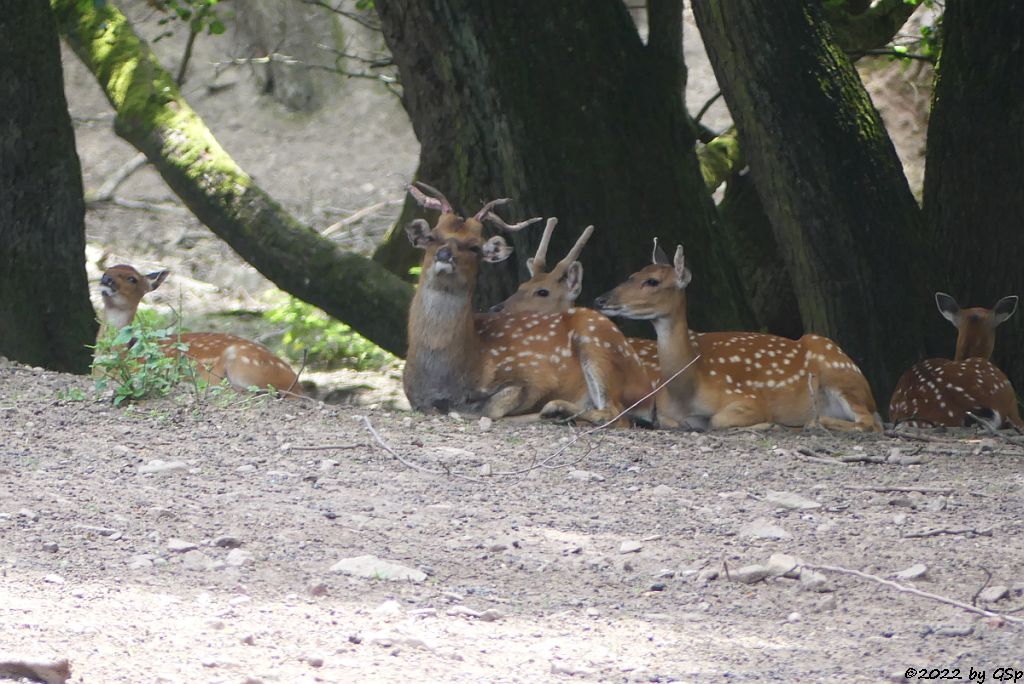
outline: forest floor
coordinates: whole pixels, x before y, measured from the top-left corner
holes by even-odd
[[[118,409],[94,396],[91,381],[0,361],[0,673],[10,658],[70,662],[72,683],[706,681],[901,681],[912,667],[927,678],[994,680],[1024,669],[1024,567],[1024,449],[1005,437],[968,432],[897,437],[742,431],[709,434],[607,430],[588,435],[566,426],[485,424],[471,418],[433,417],[404,412],[396,371],[315,376],[325,391],[344,386],[357,406],[183,394]],[[344,80],[328,106],[312,114],[290,114],[268,101],[240,68],[215,73],[211,41],[201,40],[186,95],[230,153],[296,216],[319,230],[370,206],[366,217],[333,234],[341,245],[366,253],[393,222],[418,149],[397,99],[375,82]],[[256,316],[215,316],[226,311],[265,311],[269,284],[189,215],[153,171],[144,167],[119,188],[121,202],[93,205],[87,215],[89,274],[96,281],[103,266],[121,262],[173,270],[152,303],[184,310],[185,318],[271,340],[280,334]],[[135,153],[112,134],[110,109],[80,63],[65,54],[67,89],[87,190],[92,190]],[[893,69],[879,69],[868,84],[918,187],[927,92]],[[687,53],[694,110],[716,90],[688,24]],[[812,564],[855,569],[1007,617],[988,616]],[[136,19],[150,11],[143,2],[127,2]],[[153,45],[172,63],[172,40]],[[369,555],[400,567],[350,560]]]

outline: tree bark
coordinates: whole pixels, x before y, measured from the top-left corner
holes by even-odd
[[[386,39],[402,75],[404,103],[422,146],[419,177],[445,192],[459,211],[472,212],[488,199],[505,196],[517,200],[507,211],[510,221],[529,216],[558,216],[561,224],[552,241],[551,254],[564,253],[587,224],[596,224],[596,231],[582,257],[586,272],[582,304],[649,262],[655,235],[669,248],[684,241],[694,272],[692,316],[696,326],[720,328],[743,327],[752,321],[731,258],[714,237],[716,217],[694,153],[694,137],[680,98],[666,91],[665,83],[682,82],[671,54],[644,46],[621,0],[571,0],[555,3],[512,3],[501,0],[377,0],[376,5]],[[525,257],[532,255],[541,231],[537,230],[513,237],[520,268],[486,268],[481,278],[479,304],[488,304],[508,296],[525,273]]]
[[[759,195],[770,219],[794,287],[806,330],[832,337],[862,368],[883,407],[899,374],[918,357],[923,344],[923,302],[927,296],[907,261],[923,258],[920,215],[891,142],[852,65],[836,44],[816,0],[780,3],[769,0],[694,0],[693,9],[715,72],[738,129],[744,156],[748,158]]]
[[[58,36],[52,12],[44,2],[26,2],[0,12],[0,35],[5,37],[0,49],[0,160],[0,354],[21,362],[66,372],[87,373],[97,330],[96,316],[89,300],[85,261],[84,201],[80,166],[64,91]]]
[[[992,306],[997,299],[1008,294],[1024,295],[1024,243],[1020,235],[1024,206],[1021,171],[1024,166],[1024,53],[1020,42],[1024,32],[1024,1],[981,2],[950,0],[946,5],[943,26],[944,33],[929,127],[924,192],[924,215],[938,253],[929,287],[950,293],[964,306]],[[1019,314],[998,329],[994,360],[1019,391],[1024,387],[1024,359],[1019,352],[1024,344],[1024,327]],[[932,352],[951,359],[955,339],[948,325],[928,306],[940,335]]]
[[[374,262],[342,250],[310,228],[300,224],[239,168],[180,94],[171,76],[162,68],[148,47],[135,35],[125,17],[108,2],[99,6],[90,1],[52,0],[59,27],[72,49],[93,73],[116,111],[115,132],[146,155],[171,188],[202,222],[281,289],[323,309],[380,346],[399,355],[404,355],[407,311],[413,288]]]

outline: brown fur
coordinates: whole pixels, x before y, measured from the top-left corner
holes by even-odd
[[[798,341],[760,333],[705,333],[693,337],[688,328],[685,289],[691,279],[679,247],[674,265],[655,263],[630,276],[628,280],[597,300],[597,307],[608,315],[653,320],[658,337],[658,351],[662,377],[667,379],[693,362],[656,397],[658,421],[666,427],[679,426],[692,417],[707,417],[711,428],[740,427],[768,423],[802,427],[818,421],[826,427],[844,430],[881,431],[881,425],[868,383],[854,363],[831,340],[815,335],[805,335]]]
[[[950,295],[936,293],[936,300],[940,313],[958,329],[955,359],[927,359],[916,364],[902,375],[891,397],[889,409],[891,419],[925,427],[937,425],[953,427],[964,425],[968,420],[968,413],[979,414],[986,410],[998,413],[997,428],[1006,422],[1024,429],[1013,387],[1004,373],[989,361],[995,343],[995,328],[1014,314],[1017,297],[1007,297],[1000,300],[993,309],[977,308],[961,309]]]
[[[216,384],[226,379],[234,386],[240,389],[256,386],[261,388],[272,387],[279,391],[298,396],[303,394],[295,373],[288,365],[264,346],[231,334],[207,332],[181,334],[167,340],[168,345],[179,341],[188,345],[188,350],[182,353],[168,346],[167,355],[182,354],[194,362],[201,377],[211,384]],[[101,281],[101,289],[104,306],[104,321],[100,335],[109,327],[120,328],[130,324],[143,297],[161,284],[169,272],[163,271],[143,275],[130,265],[117,265],[106,269]]]

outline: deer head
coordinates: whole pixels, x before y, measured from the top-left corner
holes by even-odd
[[[955,356],[954,360],[959,361],[969,358],[989,359],[994,349],[995,329],[1015,313],[1019,298],[1014,295],[1001,298],[991,309],[979,307],[961,309],[953,297],[938,291],[934,297],[940,314],[956,327],[958,331]]]
[[[658,245],[655,238],[651,264],[630,276],[627,280],[611,291],[595,299],[595,307],[608,316],[620,316],[643,320],[654,320],[670,316],[677,307],[685,304],[685,289],[693,277],[685,264],[683,245],[678,245],[672,263]]]
[[[144,295],[156,289],[167,278],[169,270],[161,270],[144,275],[131,266],[124,263],[107,268],[100,280],[100,292],[104,307],[104,318],[108,325],[118,329],[130,325]]]

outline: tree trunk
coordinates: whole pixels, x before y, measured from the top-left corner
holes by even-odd
[[[780,3],[769,0],[694,0],[693,9],[715,72],[740,133],[741,145],[792,280],[806,330],[834,338],[865,372],[883,408],[899,374],[917,358],[922,347],[925,293],[908,262],[928,258],[921,250],[921,217],[891,142],[851,63],[837,46],[816,0]]]
[[[162,68],[148,47],[137,38],[124,16],[109,3],[98,6],[73,0],[52,0],[59,27],[76,54],[93,73],[116,111],[115,128],[116,133],[145,154],[171,188],[194,214],[248,262],[284,290],[325,310],[380,346],[404,356],[407,312],[412,293],[412,287],[375,263],[356,254],[344,252],[310,228],[298,223],[235,164],[180,94],[171,76]]]
[[[962,306],[991,306],[999,298],[1008,294],[1024,295],[1024,244],[1020,235],[1024,206],[1021,171],[1024,166],[1024,49],[1020,46],[1024,30],[1024,2],[1018,0],[994,2],[948,1],[943,22],[944,33],[929,127],[924,192],[924,215],[938,253],[930,286],[952,294]],[[1019,314],[998,330],[994,361],[1005,371],[1018,391],[1024,388],[1024,359],[1019,352],[1024,345],[1024,327]],[[933,319],[942,326],[939,347],[931,351],[950,359],[954,346],[953,332],[929,306]]]
[[[52,13],[46,3],[26,2],[0,12],[0,35],[5,37],[0,50],[0,164],[0,353],[20,362],[66,372],[87,373],[97,330],[96,316],[89,300],[85,261],[84,201],[80,166],[64,91],[58,36]]]
[[[563,254],[587,224],[596,224],[596,231],[582,257],[586,272],[582,304],[649,262],[653,236],[669,248],[684,241],[695,273],[692,305],[694,325],[719,328],[740,327],[752,322],[730,257],[714,237],[716,217],[694,154],[694,137],[679,96],[666,90],[683,79],[670,50],[658,42],[653,50],[643,44],[621,0],[570,0],[554,3],[517,3],[500,0],[378,0],[376,4],[386,39],[402,75],[404,103],[422,146],[419,177],[445,192],[458,210],[472,213],[487,199],[505,196],[517,200],[505,213],[510,221],[529,216],[558,216],[560,223],[551,245],[551,254]],[[525,256],[531,256],[541,230],[513,236],[520,269],[488,267],[481,276],[479,304],[493,303],[510,293],[525,273]]]

